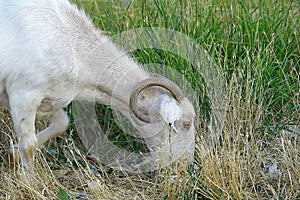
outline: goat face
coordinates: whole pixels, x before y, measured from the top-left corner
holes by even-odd
[[[195,112],[192,103],[186,98],[181,90],[178,86],[168,79],[154,74],[152,77],[140,82],[134,89],[130,98],[130,106],[133,125],[137,128],[151,152],[154,152],[160,161],[165,161],[172,157],[172,161],[183,156],[188,159],[189,163],[194,162],[194,149],[195,145],[194,134],[194,122]]]

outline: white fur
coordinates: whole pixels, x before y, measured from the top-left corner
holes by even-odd
[[[25,153],[34,149],[36,144],[40,145],[49,139],[63,133],[68,125],[69,119],[62,109],[74,100],[89,101],[96,101],[103,104],[114,106],[122,112],[127,112],[130,95],[134,86],[139,82],[149,77],[149,73],[140,68],[134,61],[118,48],[105,36],[95,29],[92,23],[83,12],[65,0],[0,0],[0,107],[10,108],[16,132],[18,136],[22,159],[24,165],[31,165],[33,157],[26,157]],[[36,135],[34,124],[36,115],[50,118],[51,126]],[[191,117],[187,120],[193,120],[194,114],[192,106],[189,102],[183,110]],[[149,139],[148,143],[154,145]],[[157,138],[152,141],[157,142]]]

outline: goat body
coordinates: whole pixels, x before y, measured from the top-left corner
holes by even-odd
[[[89,18],[81,11],[65,0],[0,0],[0,106],[11,110],[14,127],[18,137],[20,150],[23,165],[28,166],[32,165],[36,145],[40,145],[51,138],[59,135],[65,131],[70,120],[62,108],[68,105],[72,100],[89,101],[95,101],[102,104],[115,106],[119,110],[125,113],[130,113],[129,100],[134,88],[140,82],[152,76],[144,70],[128,56],[111,42],[108,38],[95,28]],[[48,118],[51,122],[50,126],[36,135],[34,126],[36,116]],[[194,116],[193,106],[185,98],[179,106],[183,107],[184,113],[192,125]],[[167,91],[162,93],[170,96]]]

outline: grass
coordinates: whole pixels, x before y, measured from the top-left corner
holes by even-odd
[[[226,113],[222,137],[209,153],[203,150],[207,136],[207,128],[205,119],[209,116],[209,101],[206,97],[197,108],[200,114],[196,138],[196,161],[192,170],[181,163],[176,163],[157,172],[156,176],[149,174],[130,175],[111,170],[102,165],[94,169],[85,155],[76,145],[76,132],[71,128],[65,136],[51,140],[38,156],[36,165],[37,173],[34,183],[26,182],[21,172],[17,170],[8,170],[5,160],[5,151],[12,141],[16,142],[9,113],[5,111],[0,112],[0,153],[1,157],[0,168],[0,199],[72,199],[80,197],[94,199],[300,199],[300,147],[299,143],[300,113],[300,61],[299,32],[300,26],[299,1],[268,0],[264,1],[254,0],[250,1],[218,0],[191,1],[177,0],[164,1],[160,0],[104,1],[75,1],[90,15],[96,25],[110,36],[129,29],[145,27],[161,27],[178,31],[187,35],[204,48],[214,60],[222,74],[223,83],[227,93],[228,101],[225,107]],[[159,62],[183,73],[194,88],[203,88],[206,80],[194,78],[191,64],[172,53],[153,49],[145,49],[131,53],[141,63]],[[38,127],[45,127],[44,122],[38,122]],[[205,88],[200,90],[201,94],[205,97]],[[182,66],[191,70],[182,71]]]

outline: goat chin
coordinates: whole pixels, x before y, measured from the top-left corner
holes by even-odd
[[[7,0],[0,3],[0,103],[1,107],[10,108],[15,130],[18,137],[22,163],[27,166],[32,166],[35,148],[50,139],[63,133],[68,125],[69,119],[63,110],[72,100],[95,101],[102,104],[111,105],[122,112],[128,112],[131,108],[129,102],[134,89],[137,85],[152,76],[128,56],[107,37],[94,27],[92,22],[83,11],[78,9],[67,0],[29,0],[25,1],[13,0]],[[175,149],[180,147],[182,140],[188,143],[194,136],[193,128],[186,131],[182,123],[190,123],[187,127],[192,127],[195,114],[192,105],[185,97],[180,103],[174,94],[181,93],[169,91],[169,98],[160,109],[164,121],[175,124],[175,128],[180,129],[178,133],[180,141],[173,141]],[[35,120],[37,114],[48,118],[51,123],[49,127],[35,135]],[[146,144],[154,146],[160,144],[160,139],[164,140],[166,136],[154,135],[145,138]],[[165,79],[156,76],[150,80],[168,83]],[[151,131],[144,126],[144,135]],[[193,154],[194,149],[190,149],[188,153]],[[153,83],[157,89],[161,86]]]

